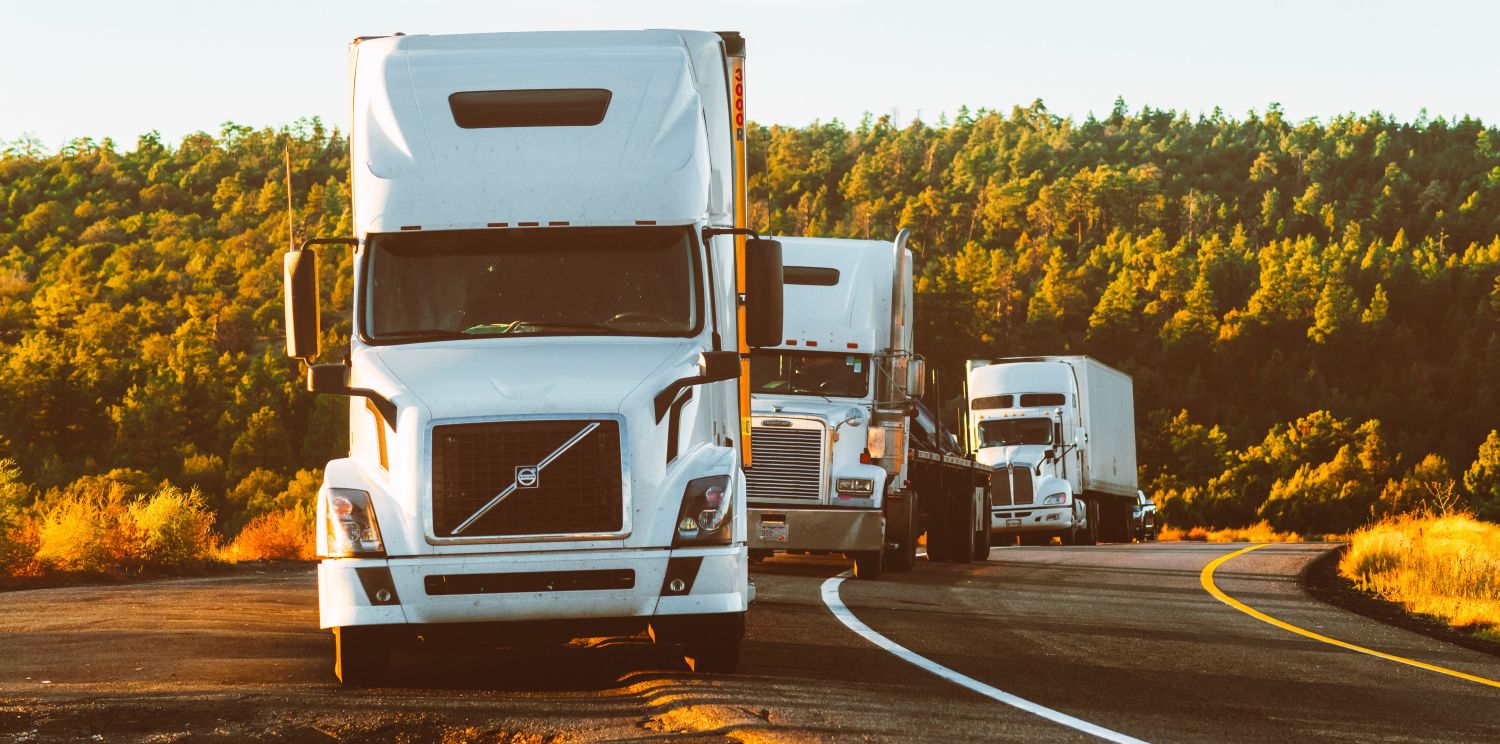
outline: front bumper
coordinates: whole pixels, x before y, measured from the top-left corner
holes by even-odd
[[[321,561],[318,568],[320,623],[322,628],[373,625],[609,619],[744,612],[749,602],[747,555],[742,545],[703,548],[565,551],[524,554],[477,554],[364,559],[333,559]],[[674,591],[668,587],[672,578],[683,578],[684,590]]]
[[[823,550],[835,552],[874,551],[883,549],[885,541],[884,514],[878,509],[834,508],[797,508],[755,507],[748,508],[749,516],[748,546],[753,549],[788,550]]]
[[[1073,525],[1073,512],[1070,504],[1052,506],[1006,507],[993,509],[991,517],[991,534],[1013,534],[1039,532],[1052,532],[1070,529]]]

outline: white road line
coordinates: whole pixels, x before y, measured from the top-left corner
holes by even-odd
[[[846,572],[823,582],[821,589],[822,600],[837,619],[854,632],[884,650],[928,672],[997,701],[1062,725],[1105,740],[1122,744],[1147,744],[1141,740],[1107,729],[1035,703],[971,678],[919,655],[873,630],[856,617],[839,597],[839,587],[850,574]]]

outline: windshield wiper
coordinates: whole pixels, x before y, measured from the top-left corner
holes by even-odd
[[[582,322],[542,322],[517,320],[503,323],[478,324],[465,329],[462,333],[470,335],[481,334],[504,335],[508,334],[529,333],[540,331],[594,331],[608,333],[618,332],[617,328],[601,324]]]
[[[396,341],[438,339],[455,339],[464,337],[464,333],[453,331],[433,329],[423,329],[414,331],[386,334],[382,334],[377,339],[381,341]]]

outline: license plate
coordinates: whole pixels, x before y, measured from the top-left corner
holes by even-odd
[[[1010,519],[1006,519],[1005,524],[1008,527],[1014,527],[1021,526],[1022,522],[1021,519],[1012,518]]]
[[[759,536],[762,541],[769,542],[780,542],[784,543],[788,541],[788,532],[786,523],[761,523],[759,526]]]

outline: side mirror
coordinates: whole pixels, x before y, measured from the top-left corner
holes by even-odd
[[[391,401],[376,391],[350,387],[351,367],[346,363],[309,365],[307,369],[307,389],[314,393],[361,397],[368,399],[393,431],[396,430],[398,410]]]
[[[703,382],[716,382],[738,378],[742,371],[739,354],[734,351],[712,351],[700,353],[700,366]]]
[[[781,243],[770,239],[747,238],[745,250],[745,302],[746,342],[751,347],[759,348],[779,345],[783,338],[783,271]]]
[[[351,367],[346,364],[330,364],[308,365],[307,388],[309,392],[329,394],[346,394],[350,387]]]
[[[925,360],[920,358],[913,358],[909,363],[907,368],[908,374],[907,388],[908,396],[915,399],[924,397],[926,373]]]
[[[317,255],[312,249],[304,248],[286,253],[284,257],[284,297],[286,348],[287,356],[309,362],[319,355],[320,331],[317,267]]]

